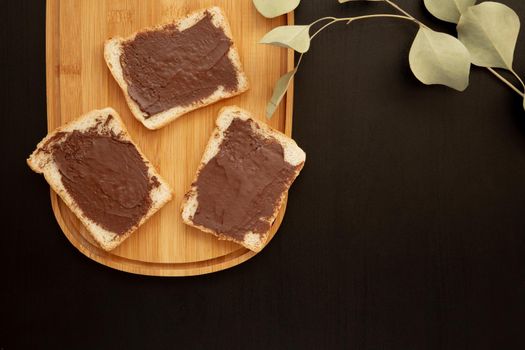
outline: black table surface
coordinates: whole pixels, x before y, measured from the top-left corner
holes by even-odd
[[[307,153],[307,164],[291,190],[286,217],[277,235],[261,254],[241,265],[222,272],[190,278],[154,278],[123,273],[95,263],[78,252],[64,237],[51,211],[48,186],[43,177],[30,171],[24,161],[46,132],[45,55],[45,2],[13,0],[4,2],[1,37],[2,179],[2,198],[0,340],[0,349],[93,349],[116,348],[159,349],[223,348],[240,349],[525,349],[525,115],[519,97],[482,68],[473,68],[469,88],[463,94],[441,86],[427,87],[417,81],[408,69],[408,50],[418,28],[409,22],[380,19],[335,26],[317,37],[296,78],[294,137]],[[336,0],[305,0],[296,12],[297,23],[308,23],[324,15],[345,16],[391,10],[382,3],[338,4]],[[425,11],[422,0],[398,0],[399,4],[436,29],[454,33],[454,26],[436,20]],[[515,69],[525,75],[525,36],[522,30],[515,57]],[[502,0],[525,19],[525,1]]]

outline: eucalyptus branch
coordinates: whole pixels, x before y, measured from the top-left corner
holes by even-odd
[[[295,67],[292,71],[288,72],[279,79],[275,87],[271,98],[267,106],[267,117],[271,117],[285,94],[302,61],[304,55],[308,50],[310,46],[310,42],[321,32],[333,24],[341,22],[346,22],[349,24],[354,21],[375,18],[393,18],[406,20],[412,22],[417,23],[416,19],[405,16],[390,14],[373,14],[371,15],[339,18],[335,17],[326,17],[320,18],[308,25],[289,27],[291,26],[278,27],[268,33],[261,39],[260,43],[271,44],[287,47],[301,53],[298,61]],[[325,23],[310,36],[309,32],[313,26],[327,20],[330,22]]]
[[[463,92],[469,84],[469,75],[472,64],[483,67],[523,98],[525,107],[525,82],[512,68],[515,45],[519,31],[520,23],[519,18],[515,12],[507,6],[491,1],[475,5],[475,0],[425,0],[424,4],[428,11],[436,17],[447,22],[458,23],[458,37],[435,31],[391,0],[366,0],[386,3],[400,14],[381,13],[350,17],[322,17],[307,25],[293,25],[274,28],[261,39],[260,43],[290,48],[301,54],[296,67],[281,77],[276,84],[272,98],[267,109],[267,116],[271,116],[279,104],[311,43],[321,32],[336,23],[344,22],[348,25],[355,21],[376,18],[394,18],[412,22],[418,25],[419,29],[410,49],[409,56],[410,68],[417,79],[427,85],[440,84]],[[287,9],[296,7],[301,0],[281,0],[277,1],[253,0],[260,13],[279,15],[287,12]],[[494,67],[504,68],[510,72],[522,86],[518,87],[498,72]],[[339,0],[339,2],[358,1],[363,0]]]
[[[513,84],[501,75],[494,69],[490,67],[485,67],[490,72],[500,80],[506,85],[508,86],[522,97],[525,96],[524,92],[521,91]],[[413,19],[422,26],[428,28],[425,24],[419,21],[401,7],[390,0],[382,0],[401,13]],[[525,84],[519,75],[511,68],[510,71],[518,80],[521,84],[525,92]]]

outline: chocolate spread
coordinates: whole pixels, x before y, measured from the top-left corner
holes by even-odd
[[[174,25],[165,26],[161,29],[137,34],[135,38],[123,44],[123,52],[120,59],[124,77],[128,85],[128,94],[148,117],[176,106],[186,106],[210,96],[221,86],[227,91],[234,91],[238,85],[237,72],[228,55],[232,43],[221,28],[216,27],[213,23],[211,16],[207,11],[205,16],[193,26],[180,32]]]
[[[52,155],[62,177],[62,182],[66,190],[73,198],[86,217],[108,230],[120,234],[125,233],[136,224],[148,211],[152,204],[150,194],[151,189],[158,186],[158,179],[149,179],[147,166],[134,145],[111,132],[100,133],[95,127],[84,132],[74,131],[61,136],[66,138],[60,143],[53,145]]]
[[[267,220],[272,216],[282,193],[288,189],[295,177],[296,168],[285,161],[283,148],[279,142],[272,138],[267,139],[253,131],[252,127],[259,127],[251,120],[234,119],[226,132],[217,154],[202,169],[196,181],[198,206],[193,219],[194,223],[214,230],[219,233],[241,240],[248,231],[259,234],[267,232],[271,225]]]

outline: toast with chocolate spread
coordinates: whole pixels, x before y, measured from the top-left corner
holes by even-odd
[[[181,209],[183,221],[187,224],[215,235],[220,239],[234,241],[253,251],[260,251],[268,240],[271,227],[280,210],[288,190],[304,165],[305,154],[292,139],[257,120],[248,112],[235,106],[222,108],[216,121],[216,127],[207,145],[195,178],[190,189],[186,194]]]
[[[196,109],[239,94],[247,90],[249,86],[233,41],[229,24],[220,7],[211,7],[191,14],[170,24],[145,29],[126,38],[114,37],[106,41],[104,49],[104,57],[113,76],[123,91],[129,107],[135,117],[150,129],[158,129],[182,115]]]
[[[130,138],[118,114],[111,107],[101,110],[94,110],[60,127],[46,136],[38,145],[27,161],[32,170],[43,175],[52,188],[63,200],[84,225],[97,243],[106,251],[114,249],[128,237],[153,214],[172,198],[172,191],[167,183],[162,178]]]

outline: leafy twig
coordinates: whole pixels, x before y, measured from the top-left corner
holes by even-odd
[[[308,50],[311,41],[322,31],[335,23],[344,22],[350,23],[354,21],[372,18],[379,18],[383,17],[401,19],[417,23],[414,19],[405,16],[390,14],[375,14],[362,16],[341,18],[333,17],[326,17],[320,18],[308,25],[304,26],[288,26],[278,27],[268,33],[261,39],[260,43],[266,43],[291,48],[301,53],[296,66],[292,71],[288,72],[281,77],[276,84],[271,99],[267,105],[266,112],[267,117],[270,118],[274,113],[285,94],[302,61],[304,53]],[[309,37],[309,31],[313,26],[325,20],[330,20],[318,29]]]
[[[517,88],[509,81],[492,68],[490,67],[485,67],[495,76],[505,84],[520,95],[522,97],[524,97],[524,93]],[[416,19],[406,11],[392,1],[390,0],[379,0],[385,2],[398,11],[411,18],[418,22],[420,25],[428,28],[426,25]],[[523,81],[515,71],[511,69],[510,71],[518,80],[521,84],[525,91],[525,85]]]
[[[297,66],[291,71],[282,76],[278,81],[274,89],[270,102],[268,103],[266,112],[268,119],[272,116],[281,100],[284,96],[292,79],[297,71],[300,62],[310,46],[310,43],[317,35],[330,26],[336,23],[345,22],[349,24],[355,21],[378,18],[391,18],[404,20],[412,22],[425,29],[426,31],[421,38],[419,45],[425,47],[439,42],[441,46],[449,46],[456,50],[449,55],[458,57],[464,61],[457,65],[461,69],[458,74],[458,67],[449,67],[443,70],[445,74],[453,74],[462,76],[458,79],[456,76],[452,78],[448,77],[437,79],[427,72],[426,64],[423,57],[423,64],[419,64],[422,60],[416,54],[414,61],[415,73],[418,78],[426,84],[443,83],[459,90],[463,90],[466,86],[468,82],[468,67],[470,64],[462,51],[458,52],[456,47],[458,44],[449,40],[457,40],[452,37],[445,38],[446,44],[441,43],[444,39],[436,34],[432,34],[432,31],[411,16],[382,13],[352,17],[345,17],[341,18],[333,17],[326,17],[320,18],[308,25],[298,26],[284,26],[278,27],[268,33],[261,39],[260,43],[271,44],[291,48],[301,53]],[[309,32],[312,26],[327,20],[330,22],[325,23],[309,37]],[[443,82],[443,79],[451,82]]]
[[[309,50],[310,42],[324,30],[335,23],[344,22],[350,23],[354,21],[375,18],[393,18],[411,21],[420,27],[410,50],[409,57],[410,68],[416,77],[425,84],[442,84],[462,92],[468,86],[471,63],[485,68],[524,99],[525,109],[525,93],[496,71],[495,68],[507,69],[518,81],[525,92],[525,83],[512,67],[514,50],[519,31],[519,19],[515,12],[505,5],[490,1],[475,5],[476,0],[423,0],[428,11],[438,18],[453,23],[458,23],[458,39],[448,34],[434,31],[391,0],[367,0],[365,1],[385,2],[402,15],[384,13],[342,18],[328,17],[320,18],[308,25],[285,26],[277,27],[262,38],[261,43],[287,47],[301,53],[297,66],[279,79],[267,109],[267,116],[270,117],[283,97],[305,53]],[[257,6],[273,12],[296,6],[300,0],[253,0]],[[325,23],[310,36],[310,31],[313,26],[324,21],[329,21]],[[339,0],[339,3],[364,0]]]

